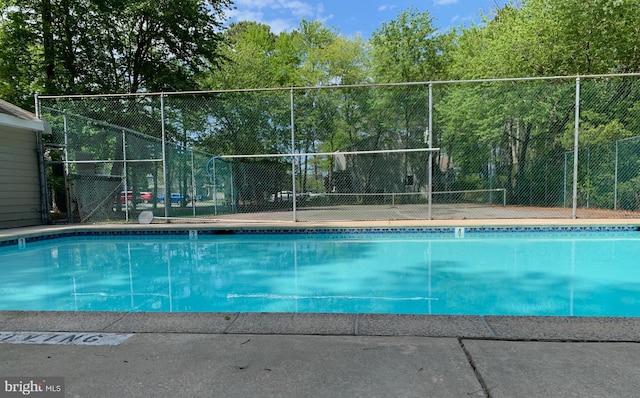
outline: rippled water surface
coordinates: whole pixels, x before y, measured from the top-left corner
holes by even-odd
[[[26,248],[0,247],[0,309],[15,310],[226,312],[334,312],[357,313],[597,316],[640,316],[640,232],[619,233],[584,233],[480,234],[459,238],[429,234],[249,235],[223,235],[199,236],[195,241],[184,237],[126,236],[115,238],[65,238],[27,244]]]

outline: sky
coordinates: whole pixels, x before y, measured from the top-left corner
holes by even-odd
[[[473,23],[481,23],[481,15],[491,15],[492,11],[508,2],[507,0],[234,0],[235,10],[227,12],[228,22],[253,21],[270,25],[272,33],[290,32],[298,27],[301,20],[319,21],[343,35],[352,37],[359,33],[365,40],[384,23],[395,19],[399,13],[413,6],[420,12],[428,11],[434,19],[434,26],[443,33],[450,28]]]

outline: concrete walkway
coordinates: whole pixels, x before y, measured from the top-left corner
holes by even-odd
[[[0,311],[0,377],[64,377],[66,397],[451,397],[636,397],[640,388],[640,318],[493,317],[329,314],[202,313],[100,313]],[[84,336],[133,334],[117,345],[72,344],[72,337],[55,344],[34,343],[40,334],[72,332],[78,342],[92,340]],[[8,332],[30,332],[10,339]]]

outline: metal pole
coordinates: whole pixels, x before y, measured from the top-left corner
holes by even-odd
[[[614,210],[617,210],[618,206],[617,205],[617,199],[618,181],[618,177],[619,155],[619,140],[617,140],[615,144],[615,168],[614,189]]]
[[[43,137],[43,131],[36,132],[38,160],[38,167],[40,187],[40,202],[41,221],[44,226],[50,223],[50,212],[49,207],[51,202],[49,196],[44,156],[45,152]],[[35,114],[38,119],[42,119],[40,111],[40,101],[37,92],[34,96],[35,108]],[[67,211],[67,216],[69,217],[69,211]]]
[[[564,166],[563,187],[563,207],[566,207],[567,199],[567,174],[568,173],[567,166],[567,162],[568,164],[567,157],[568,153],[566,152],[565,151],[564,158]]]
[[[493,147],[490,147],[490,154],[488,163],[487,168],[487,173],[489,188],[489,204],[492,204],[493,200],[492,181],[492,171],[493,151]]]
[[[40,102],[38,93],[35,93],[34,95],[35,107],[35,114],[38,119],[41,119]]]
[[[573,193],[572,214],[572,218],[577,219],[578,192],[578,166],[579,134],[580,103],[580,77],[576,77],[576,82],[575,114],[574,131],[574,162],[573,167],[574,171],[573,180]]]
[[[41,221],[43,225],[50,224],[50,218],[49,203],[50,203],[46,178],[44,152],[43,131],[36,131],[37,151],[38,157],[37,161],[39,177],[40,199],[40,203]]]
[[[587,185],[586,196],[586,207],[589,208],[590,206],[590,196],[592,184],[591,182],[590,165],[590,149],[591,148],[587,147],[587,162],[586,166],[587,170],[587,182],[586,187]]]
[[[217,191],[217,185],[216,164],[216,158],[214,157],[212,161],[213,163],[213,182],[214,202],[214,215],[218,215],[217,204],[217,196],[218,198]]]
[[[171,205],[171,198],[169,193],[168,178],[167,160],[166,153],[166,129],[165,125],[164,102],[164,93],[160,97],[161,124],[162,142],[162,158],[163,168],[164,190],[164,214],[167,224],[168,222],[169,212],[169,208]]]
[[[290,93],[290,101],[291,123],[291,154],[295,153],[295,125],[294,102],[294,91],[292,87]],[[297,197],[296,188],[296,178],[295,163],[296,157],[292,156],[292,163],[291,167],[292,171],[292,175],[293,209],[293,221],[296,222],[297,220],[297,216],[296,212],[297,208],[297,204],[296,195]]]
[[[64,158],[64,172],[65,194],[65,199],[67,203],[67,221],[69,224],[73,223],[73,216],[71,195],[70,178],[69,155],[68,119],[67,111],[65,109],[63,112],[64,146],[63,150]]]
[[[192,195],[191,199],[193,214],[194,219],[196,216],[196,211],[197,193],[195,181],[194,160],[194,151],[190,148],[191,154],[191,187]]]
[[[433,151],[429,151],[428,174],[428,185],[427,189],[428,193],[428,218],[429,220],[433,219],[432,214],[432,200],[433,190],[432,186],[433,182]],[[429,101],[428,118],[429,116],[428,125],[428,132],[427,136],[428,144],[429,149],[432,149],[433,141],[433,111],[432,113],[433,105],[433,83],[429,82]]]
[[[234,173],[233,167],[233,163],[229,163],[230,177],[230,188],[232,204],[232,212],[235,214],[237,211],[235,196],[234,181],[233,177]]]
[[[126,144],[126,138],[125,133],[126,132],[122,131],[123,163],[123,170],[122,174],[123,178],[124,196],[125,202],[125,219],[128,223],[129,219],[129,205],[128,192],[127,171],[127,167]],[[133,189],[132,192],[132,199],[131,197],[132,203],[135,199],[133,196]]]

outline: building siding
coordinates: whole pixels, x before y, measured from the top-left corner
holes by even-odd
[[[37,137],[35,132],[25,129],[0,125],[0,228],[7,228],[29,226],[42,224],[40,201],[40,182],[38,166]]]

